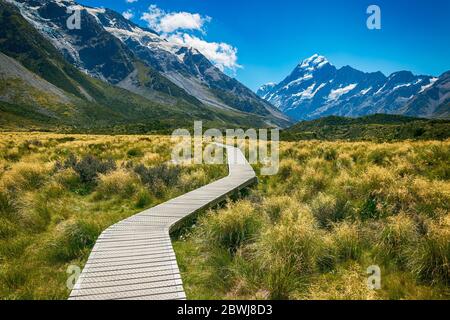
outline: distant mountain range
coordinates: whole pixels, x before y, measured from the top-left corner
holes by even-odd
[[[0,102],[1,126],[26,123],[82,127],[134,126],[153,129],[168,128],[191,124],[193,120],[200,119],[215,127],[244,126],[285,126],[291,123],[289,118],[236,80],[225,75],[197,50],[168,42],[152,30],[139,27],[112,10],[82,6],[70,0],[0,0]],[[66,23],[69,16],[68,8],[81,10],[81,29],[69,30]]]
[[[450,118],[450,71],[445,73],[438,78],[425,75],[415,75],[408,71],[400,71],[387,76],[380,72],[366,73],[347,66],[338,69],[329,62],[325,57],[315,54],[299,63],[290,75],[278,84],[272,83],[264,85],[257,91],[258,95],[274,105],[281,111],[297,120],[309,120],[331,115],[355,117],[380,113],[405,115],[430,118]]]

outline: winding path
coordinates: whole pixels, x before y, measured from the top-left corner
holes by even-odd
[[[229,176],[171,200],[124,220],[108,228],[100,235],[76,284],[70,295],[69,300],[107,300],[116,299],[149,300],[186,299],[179,270],[169,234],[171,228],[185,218],[194,213],[224,200],[227,196],[256,182],[256,176],[254,171],[238,148],[222,145],[226,149],[229,169]]]

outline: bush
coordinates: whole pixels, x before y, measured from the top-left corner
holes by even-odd
[[[127,151],[127,155],[130,157],[142,157],[144,155],[142,151],[138,148],[132,148]]]
[[[157,194],[161,194],[161,188],[163,187],[167,188],[175,186],[178,182],[180,177],[181,169],[179,166],[169,166],[165,164],[160,165],[153,167],[147,167],[141,164],[134,168],[135,173],[139,176],[143,184],[145,184],[153,193]]]
[[[221,247],[227,249],[233,253],[242,245],[252,240],[260,230],[262,219],[259,213],[257,213],[251,203],[247,201],[242,201],[225,209],[216,214],[210,214],[200,221],[203,228],[206,243]]]
[[[63,165],[57,163],[57,169],[65,169],[72,168],[79,176],[82,183],[88,184],[92,185],[96,183],[98,178],[99,174],[105,174],[116,169],[116,165],[114,161],[110,159],[106,161],[102,161],[95,157],[91,155],[84,156],[79,162],[73,155],[70,155]]]
[[[153,201],[151,196],[148,191],[144,189],[145,190],[140,190],[137,195],[136,206],[138,208],[144,208],[149,206]]]

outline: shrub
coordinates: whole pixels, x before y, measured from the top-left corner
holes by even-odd
[[[181,169],[179,166],[169,166],[165,164],[160,165],[153,167],[147,167],[141,164],[134,168],[135,173],[139,176],[143,184],[145,184],[153,193],[157,194],[161,193],[161,187],[166,187],[166,188],[175,186],[177,184],[180,177]]]
[[[137,188],[137,181],[133,173],[122,169],[120,169],[104,175],[100,175],[99,179],[99,183],[97,189],[97,196],[100,198],[109,198],[115,195],[117,195],[123,198],[129,198],[136,192]]]
[[[136,206],[138,208],[144,208],[149,206],[153,201],[151,196],[147,190],[140,190],[137,195]]]
[[[201,222],[203,229],[206,243],[210,243],[216,246],[223,247],[233,253],[242,245],[252,240],[256,235],[260,229],[262,221],[262,217],[255,210],[251,203],[247,201],[242,201],[234,205],[230,206],[216,214],[208,214]]]
[[[127,151],[127,155],[130,157],[142,157],[144,155],[142,151],[138,148],[132,148]]]
[[[65,169],[72,168],[79,176],[82,183],[89,184],[96,184],[99,174],[105,174],[116,169],[116,165],[114,161],[110,159],[106,161],[102,161],[95,157],[91,155],[85,156],[79,161],[71,154],[68,158],[63,165],[57,163],[57,169]]]
[[[75,165],[73,169],[79,174],[80,178],[83,183],[94,183],[96,180],[99,174],[105,174],[111,171],[116,169],[116,166],[113,160],[110,160],[103,162],[92,156],[88,155],[89,156],[84,157]]]

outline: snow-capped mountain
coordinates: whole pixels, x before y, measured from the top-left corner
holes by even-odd
[[[256,114],[266,117],[269,124],[282,125],[289,123],[288,118],[275,108],[236,80],[227,76],[213,65],[208,59],[195,49],[169,42],[151,29],[141,27],[126,19],[120,14],[109,9],[83,6],[72,0],[5,0],[18,7],[22,15],[63,54],[67,61],[88,74],[148,98],[161,102],[157,91],[161,88],[160,82],[168,81],[202,103],[221,109],[242,111]],[[67,20],[71,14],[72,10],[81,10],[81,29],[67,29]],[[158,76],[165,79],[156,81],[146,81],[149,77],[153,79]]]
[[[359,116],[379,113],[400,114],[405,112],[404,106],[410,102],[419,94],[430,88],[439,79],[425,75],[414,75],[408,71],[402,71],[394,73],[387,77],[381,72],[366,73],[347,66],[338,69],[329,62],[325,57],[316,54],[299,63],[290,75],[277,85],[271,84],[262,86],[258,91],[258,95],[268,101],[293,118],[299,120],[314,119],[329,115],[350,116]],[[420,112],[414,116],[430,116],[429,111],[425,114]]]
[[[420,92],[403,107],[400,111],[402,114],[409,115],[421,115],[425,117],[444,118],[450,118],[450,70],[440,76],[433,84],[423,87]]]

